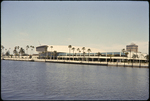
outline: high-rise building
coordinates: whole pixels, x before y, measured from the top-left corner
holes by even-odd
[[[132,45],[126,45],[126,51],[138,52],[138,45],[137,45],[133,43],[130,44]]]

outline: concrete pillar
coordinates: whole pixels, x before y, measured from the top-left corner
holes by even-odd
[[[106,53],[106,63],[107,61],[107,51]]]
[[[122,60],[123,59],[120,59],[120,64]],[[121,51],[120,53],[120,58],[121,56]]]
[[[112,62],[114,62],[114,59],[112,59]],[[111,54],[114,55],[114,52]]]

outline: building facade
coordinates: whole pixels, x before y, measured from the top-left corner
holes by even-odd
[[[101,61],[105,62],[109,61],[113,62],[122,61],[142,61],[140,60],[144,61],[146,60],[145,56],[148,54],[144,54],[140,52],[129,51],[123,52],[120,50],[120,52],[104,52],[100,50],[98,51],[93,51],[91,47],[90,50],[91,48],[91,52],[87,52],[88,48],[84,47],[86,48],[86,51],[85,49],[83,53],[82,47],[80,47],[80,51],[77,51],[78,47],[75,47],[75,48],[74,52],[71,47],[71,49],[66,46],[61,46],[51,45],[54,47],[52,47],[49,45],[44,45],[36,47],[36,50],[39,54],[39,58],[44,59],[44,58],[51,59],[67,60],[86,61]],[[100,54],[97,53],[100,52]]]
[[[126,47],[126,51],[138,52],[138,45],[137,45],[133,43],[130,44],[132,45],[127,45]]]

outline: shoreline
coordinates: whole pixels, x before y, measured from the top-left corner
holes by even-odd
[[[149,68],[149,65],[144,63],[138,64],[140,63],[133,63],[133,66],[132,63],[125,63],[125,66],[124,65],[124,63],[117,62],[119,63],[113,62],[97,62],[93,61],[95,62],[88,61],[90,62],[86,61],[80,61],[66,60],[54,60],[46,59],[46,62],[45,59],[30,59],[16,58],[5,58],[0,60],[4,60],[19,61],[25,61],[36,62],[40,62],[53,63],[57,63],[68,64],[72,64],[87,65],[92,65],[105,66],[120,67],[128,67],[141,68]]]

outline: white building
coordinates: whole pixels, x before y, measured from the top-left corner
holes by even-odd
[[[83,53],[82,47],[78,46],[74,46],[73,45],[71,49],[68,48],[68,46],[50,45],[42,45],[37,47],[36,46],[36,50],[39,54],[39,58],[45,58],[46,55],[48,59],[54,58],[53,59],[70,60],[70,59],[73,60],[81,60],[88,61],[86,60],[91,61],[110,61],[114,62],[119,61],[146,61],[146,57],[144,57],[148,54],[144,54],[140,52],[135,52],[126,51],[125,53],[121,52],[123,51],[117,52],[106,52],[100,49],[93,48],[87,47],[85,47],[84,54]],[[86,51],[89,49],[91,49],[91,52]],[[101,54],[99,57],[98,52],[102,53]],[[73,52],[72,48],[74,47],[75,49]],[[80,52],[76,50],[79,48],[80,50]],[[126,52],[128,52],[128,55],[125,54]],[[50,47],[52,46],[52,48]],[[70,54],[69,52],[70,50]]]

